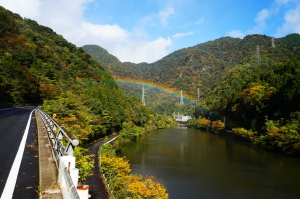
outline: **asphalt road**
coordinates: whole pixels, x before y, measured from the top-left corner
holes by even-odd
[[[38,162],[37,139],[37,129],[34,111],[35,107],[24,107],[20,108],[0,109],[0,193],[1,199],[8,199],[12,198],[21,199],[33,199],[38,198],[37,190],[38,188]]]

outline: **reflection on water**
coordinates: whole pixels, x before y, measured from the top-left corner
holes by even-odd
[[[300,198],[300,160],[274,153],[256,149],[248,143],[239,142],[199,130],[184,128],[176,128],[152,132],[134,141],[126,144],[116,153],[121,156],[126,156],[130,161],[132,173],[147,175],[154,175],[156,179],[162,182],[166,187],[171,199],[196,198],[254,198],[258,199],[263,198]]]

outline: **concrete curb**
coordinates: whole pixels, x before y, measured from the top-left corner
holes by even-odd
[[[51,149],[49,144],[48,143],[48,137],[47,139],[45,128],[41,119],[39,116],[37,111],[35,111],[36,121],[37,121],[38,137],[38,141],[39,163],[39,198],[42,199],[63,199],[62,194],[59,186],[57,183],[58,173],[55,162],[53,158],[51,158]]]

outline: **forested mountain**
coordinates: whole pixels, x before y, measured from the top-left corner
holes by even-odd
[[[108,51],[99,46],[95,45],[85,45],[84,47],[83,45],[83,49],[91,55],[93,55],[93,57],[100,65],[105,66],[105,69],[111,74],[116,77],[123,76],[129,76],[131,77],[135,74],[133,73],[127,69],[125,67],[122,62],[121,62],[114,56],[108,53]]]
[[[114,56],[114,62],[107,64],[100,60],[111,60],[112,55],[105,52],[99,47],[86,45],[82,48],[91,55],[114,75],[118,78],[129,77],[142,82],[153,82],[167,88],[171,88],[179,93],[182,90],[185,96],[189,96],[196,99],[198,88],[202,99],[209,95],[219,82],[223,76],[229,72],[235,67],[243,65],[254,65],[259,61],[261,65],[265,64],[272,65],[285,62],[295,56],[300,54],[299,46],[300,34],[292,34],[278,39],[274,39],[274,48],[272,44],[272,38],[264,35],[249,35],[242,39],[228,37],[224,37],[188,48],[185,48],[172,53],[158,61],[151,64],[143,63],[137,64],[126,62],[121,64]],[[179,99],[169,98],[166,102],[163,95],[148,90],[148,106],[162,113],[171,113],[179,110],[176,106],[176,102],[179,102]],[[141,88],[137,88],[122,86],[129,93],[137,97],[141,97]],[[189,107],[184,107],[186,113],[191,114],[193,108]],[[163,107],[159,106],[164,103]]]
[[[51,28],[40,25],[34,20],[23,18],[17,14],[11,12],[0,6],[0,16],[1,20],[0,35],[0,106],[9,106],[13,104],[43,104],[43,108],[50,113],[56,113],[59,121],[66,124],[67,128],[75,134],[83,142],[88,142],[98,137],[122,130],[124,122],[128,122],[131,127],[136,125],[140,127],[151,126],[156,122],[155,113],[149,110],[141,104],[141,100],[136,98],[127,97],[123,91],[115,81],[111,74],[107,71],[88,54],[81,48],[79,48],[65,40],[62,36],[55,33]],[[117,59],[113,57],[102,62],[108,64],[114,61],[118,63]],[[163,122],[159,124],[163,127]]]
[[[246,129],[234,131],[238,134],[258,144],[271,149],[277,149],[291,154],[300,153],[300,107],[299,103],[300,97],[300,34],[291,34],[281,38],[274,38],[258,34],[246,36],[242,39],[224,37],[188,48],[182,49],[170,54],[158,61],[150,64],[145,63],[135,64],[127,62],[123,64],[122,68],[127,70],[127,76],[144,83],[153,82],[166,88],[170,88],[178,93],[182,90],[186,97],[197,99],[197,89],[200,89],[200,106],[196,106],[186,103],[180,106],[178,97],[164,95],[159,92],[147,90],[146,99],[148,99],[147,106],[162,113],[171,114],[175,111],[199,117],[205,117],[216,120],[227,118],[227,125],[234,127],[242,127]],[[141,87],[136,88],[131,85],[122,87],[126,92],[132,95],[141,97]],[[192,120],[191,126],[201,127],[201,120]],[[83,46],[84,50],[94,56],[87,46]],[[201,105],[209,109],[208,113]],[[115,69],[111,68],[113,74]],[[109,55],[101,54],[105,57]]]
[[[175,123],[173,119],[163,117],[148,109],[142,104],[140,98],[128,97],[116,82],[110,73],[101,66],[103,64],[118,63],[117,59],[111,56],[109,60],[103,60],[100,64],[82,49],[66,41],[62,36],[55,33],[51,28],[40,25],[34,20],[23,18],[17,14],[11,12],[0,6],[0,107],[6,107],[18,104],[42,104],[42,108],[50,114],[56,114],[56,119],[68,130],[80,140],[80,146],[75,147],[76,168],[79,168],[80,182],[84,183],[87,176],[93,175],[90,170],[94,165],[93,158],[85,153],[89,144],[99,138],[115,133],[119,133],[118,139],[115,143],[127,141],[153,129],[169,127]],[[137,183],[141,186],[146,183],[152,184],[147,189],[153,198],[168,198],[166,190],[161,184],[143,176],[131,175],[129,164],[122,158],[115,157],[114,149],[108,144],[111,153],[106,154],[103,170],[109,173],[110,181],[117,181],[117,184],[110,187],[119,198],[139,196],[144,197],[144,193],[134,188],[129,190],[127,185],[131,183]]]

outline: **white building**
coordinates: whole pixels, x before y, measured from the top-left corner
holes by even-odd
[[[175,116],[174,119],[178,122],[186,122],[190,119],[192,119],[191,116],[179,115],[179,114]]]

